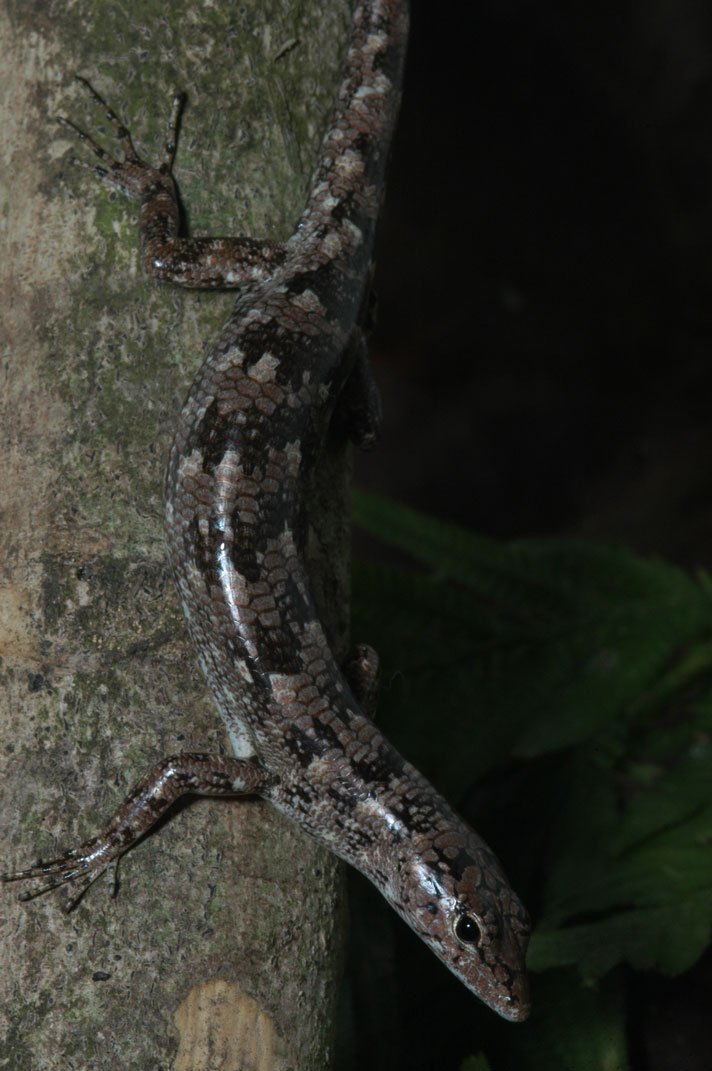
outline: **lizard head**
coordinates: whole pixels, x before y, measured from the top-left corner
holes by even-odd
[[[482,1001],[505,1019],[518,1022],[527,1018],[530,1009],[528,987],[524,961],[531,928],[527,911],[508,883],[495,856],[474,832],[458,822],[434,837],[412,842],[412,851],[399,860],[395,908],[451,971]]]

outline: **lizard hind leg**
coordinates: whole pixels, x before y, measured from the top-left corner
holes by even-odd
[[[137,153],[128,129],[88,80],[77,75],[76,80],[89,94],[94,102],[100,107],[111,124],[124,160],[118,160],[95,141],[93,137],[71,120],[63,116],[57,118],[58,123],[79,138],[102,163],[98,165],[91,165],[75,159],[77,165],[93,171],[103,181],[118,188],[131,197],[138,199],[161,189],[175,198],[172,179],[172,169],[176,151],[178,128],[185,95],[179,92],[174,95],[170,114],[167,124],[167,136],[164,158],[157,167],[151,167]]]
[[[375,718],[379,680],[379,657],[375,649],[367,644],[356,644],[350,652],[342,668],[347,681],[355,698],[361,707],[364,714],[372,720]]]
[[[146,274],[154,279],[196,289],[235,289],[249,283],[268,281],[286,258],[285,245],[279,242],[242,236],[191,237],[180,234],[181,216],[177,191],[172,172],[184,95],[176,93],[168,121],[163,160],[155,166],[149,165],[136,151],[129,130],[87,80],[77,76],[77,80],[102,110],[112,126],[122,159],[118,159],[101,146],[92,136],[68,118],[59,117],[58,122],[92,152],[101,163],[92,165],[76,159],[75,163],[90,170],[104,183],[117,188],[133,200],[140,202],[139,228],[142,265]]]
[[[380,393],[374,378],[369,359],[366,338],[361,328],[356,327],[349,345],[355,350],[355,357],[352,369],[339,396],[333,418],[338,427],[342,428],[350,440],[361,449],[366,450],[373,448],[379,438],[382,421],[382,407]]]
[[[261,794],[270,787],[271,777],[257,761],[200,753],[182,753],[158,762],[136,785],[112,817],[103,832],[57,858],[17,872],[2,875],[2,882],[27,881],[36,883],[20,895],[20,900],[29,900],[68,882],[77,882],[76,893],[65,905],[68,911],[76,905],[90,885],[148,832],[182,795],[235,796]]]

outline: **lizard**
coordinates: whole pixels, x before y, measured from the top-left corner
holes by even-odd
[[[161,760],[136,786],[99,835],[52,861],[2,876],[4,881],[30,881],[25,900],[68,882],[76,882],[73,907],[91,882],[135,843],[184,794],[261,796],[302,829],[369,878],[401,917],[472,992],[506,1020],[522,1021],[530,1010],[524,961],[530,920],[492,851],[413,766],[391,746],[368,713],[377,664],[375,652],[363,645],[345,674],[331,650],[311,595],[303,561],[306,520],[304,489],[333,419],[344,414],[354,440],[368,446],[375,438],[380,416],[368,367],[364,324],[369,300],[369,273],[388,151],[399,102],[408,24],[407,0],[357,0],[342,80],[330,126],[323,139],[305,209],[286,242],[248,237],[192,238],[182,236],[173,169],[182,96],[174,99],[164,160],[155,168],[138,156],[129,131],[86,79],[79,80],[112,124],[122,152],[118,160],[69,119],[60,120],[101,162],[93,167],[99,178],[139,203],[142,266],[151,277],[193,288],[237,288],[237,301],[190,388],[175,434],[166,476],[166,534],[176,587],[194,647],[227,730],[233,755],[183,753]]]

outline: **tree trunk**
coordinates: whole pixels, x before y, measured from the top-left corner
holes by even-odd
[[[172,429],[203,349],[227,314],[231,296],[188,294],[144,280],[138,268],[137,209],[68,161],[66,133],[53,120],[64,113],[114,148],[108,124],[70,76],[81,71],[129,124],[142,156],[160,160],[173,90],[189,91],[175,170],[194,233],[246,233],[284,238],[300,211],[319,140],[330,113],[349,16],[346,0],[323,7],[314,0],[244,0],[239,4],[203,0],[121,5],[93,0],[42,6],[7,0],[0,17],[4,157],[3,362],[0,487],[0,672],[1,676],[3,871],[56,855],[97,831],[137,778],[157,759],[174,751],[227,749],[225,735],[191,651],[170,578],[163,538],[162,482]],[[338,865],[262,801],[199,801],[184,809],[127,856],[120,867],[121,892],[110,899],[111,881],[104,875],[72,914],[63,915],[57,893],[20,905],[11,885],[1,890],[0,1065],[19,1070],[223,1071],[324,1068],[329,1063],[343,930],[343,888]],[[331,447],[316,481],[310,556],[317,596],[337,649],[343,650],[347,625],[347,466],[342,448]]]

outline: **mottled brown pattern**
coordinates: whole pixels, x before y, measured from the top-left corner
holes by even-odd
[[[88,881],[132,844],[182,792],[262,795],[314,837],[368,876],[406,921],[469,988],[504,1017],[521,1021],[529,1011],[523,960],[529,933],[527,915],[490,850],[411,765],[396,753],[357,702],[330,649],[310,595],[302,559],[304,487],[343,389],[341,415],[361,442],[372,441],[378,421],[376,398],[367,375],[361,326],[367,306],[368,270],[390,136],[397,108],[407,22],[406,0],[366,0],[356,5],[351,42],[333,121],[323,142],[308,203],[291,237],[282,245],[243,238],[193,241],[177,236],[177,202],[171,174],[173,138],[160,169],[141,162],[127,132],[108,110],[125,155],[120,163],[78,132],[105,164],[101,176],[141,202],[141,234],[146,271],[191,286],[240,286],[237,304],[193,384],[178,425],[167,472],[167,535],[178,591],[198,656],[230,735],[236,759],[192,755],[166,760],[141,782],[101,836],[63,859],[13,876],[44,878],[40,891],[76,877]],[[347,670],[363,703],[373,705],[375,659],[366,647]]]

